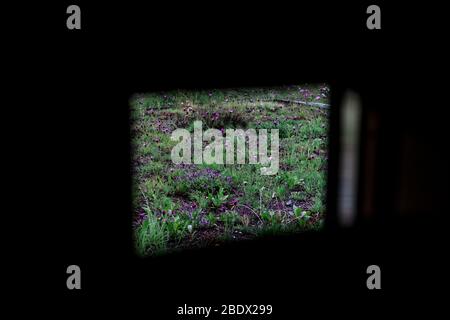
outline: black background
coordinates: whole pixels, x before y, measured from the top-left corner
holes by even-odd
[[[436,311],[442,297],[436,290],[446,287],[446,230],[442,212],[446,209],[448,164],[444,155],[446,147],[445,86],[439,75],[445,75],[444,56],[443,8],[405,3],[396,5],[377,2],[382,12],[382,30],[367,30],[366,25],[368,2],[349,4],[329,2],[265,3],[258,2],[152,3],[120,3],[76,1],[72,3],[18,5],[4,15],[14,14],[6,36],[12,42],[4,48],[12,55],[5,62],[16,69],[9,81],[19,85],[19,92],[11,93],[17,113],[10,132],[21,137],[12,150],[20,167],[11,188],[16,196],[14,206],[18,216],[26,215],[27,240],[16,252],[20,258],[14,261],[21,273],[14,280],[19,297],[28,293],[41,308],[54,310],[61,305],[71,312],[82,311],[88,306],[102,312],[141,312],[148,318],[175,318],[178,305],[273,304],[275,318],[284,319],[331,312],[335,316],[357,315],[361,317]],[[377,220],[371,224],[341,231],[334,223],[335,169],[330,169],[329,199],[327,229],[319,233],[269,239],[221,248],[190,251],[158,258],[141,259],[134,255],[131,228],[128,100],[133,93],[167,89],[314,83],[330,83],[332,90],[332,105],[347,87],[360,93],[366,106],[379,110],[390,121],[384,128],[382,145]],[[425,140],[434,171],[427,175],[428,166],[417,167],[431,188],[424,188],[430,202],[430,209],[413,215],[396,216],[388,203],[395,194],[396,169],[385,155],[397,152],[395,131],[409,130]],[[382,290],[366,290],[366,267],[371,264],[380,265],[382,272]],[[66,290],[66,267],[72,264],[80,265],[82,272],[82,290]],[[81,8],[82,30],[66,29],[66,7],[77,3]],[[330,136],[337,133],[338,110],[333,108]],[[337,146],[330,145],[330,168],[336,168]],[[19,226],[12,239],[23,238]],[[428,308],[429,298],[436,306]]]

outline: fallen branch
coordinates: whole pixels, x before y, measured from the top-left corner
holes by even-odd
[[[280,99],[273,99],[274,101],[292,104],[299,104],[304,105],[317,107],[325,109],[329,109],[330,105],[328,104],[316,102],[308,102],[296,100]]]

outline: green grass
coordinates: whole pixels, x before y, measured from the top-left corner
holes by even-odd
[[[167,225],[158,220],[155,215],[153,215],[149,208],[144,208],[147,214],[147,218],[143,220],[141,224],[137,227],[135,232],[136,238],[137,251],[142,255],[148,254],[155,254],[162,253],[166,249],[167,243],[169,236]]]
[[[328,103],[329,89],[323,85],[309,86],[293,86],[273,88],[253,88],[203,91],[178,91],[135,95],[130,101],[131,113],[133,160],[133,208],[136,215],[134,231],[137,252],[141,255],[154,255],[177,249],[217,244],[233,239],[248,239],[268,234],[320,229],[323,223],[325,208],[328,118],[326,110],[293,104],[275,102],[271,99],[278,98]],[[231,128],[279,129],[280,143],[280,168],[275,176],[260,175],[260,165],[241,164],[227,165],[174,165],[169,154],[176,143],[170,140],[170,134],[177,128],[186,128],[192,132],[195,119],[203,121],[203,130],[210,128],[224,129]]]

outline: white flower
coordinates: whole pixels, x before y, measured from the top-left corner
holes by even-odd
[[[188,225],[187,228],[190,234],[191,233],[192,233],[193,228],[192,225]]]

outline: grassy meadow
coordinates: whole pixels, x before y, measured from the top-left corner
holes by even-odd
[[[328,103],[329,89],[325,84],[314,85],[193,91],[178,91],[137,94],[130,100],[131,119],[133,187],[133,227],[137,253],[143,256],[160,254],[181,249],[220,245],[229,241],[250,239],[264,235],[320,229],[324,221],[327,159],[328,110],[312,106],[299,105],[288,101],[302,101]],[[171,159],[171,150],[178,143],[171,140],[171,133],[178,128],[184,128],[192,132],[195,119],[203,121],[203,130],[210,128],[223,129],[234,128],[279,129],[280,147],[279,172],[275,175],[260,175],[260,164],[207,165],[203,164],[174,164]]]

